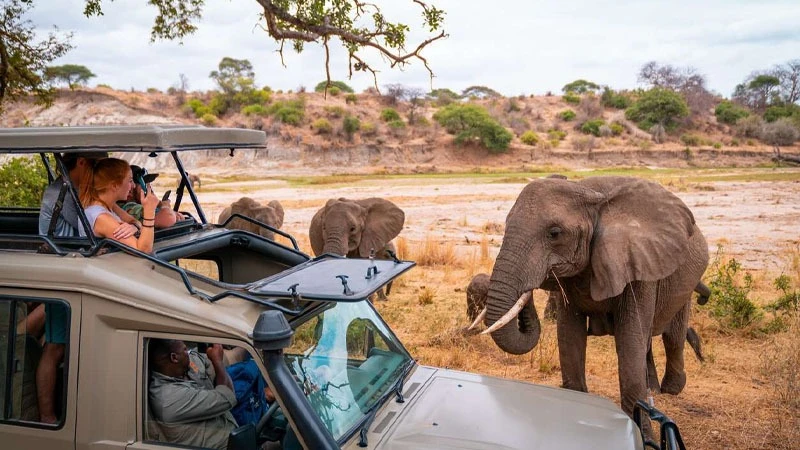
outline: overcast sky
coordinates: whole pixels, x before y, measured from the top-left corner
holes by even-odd
[[[582,78],[619,89],[637,87],[637,69],[650,60],[681,66],[692,66],[707,77],[709,88],[726,96],[749,74],[800,57],[800,0],[550,0],[433,0],[429,1],[447,12],[445,26],[450,38],[435,43],[423,52],[435,74],[432,87],[460,90],[472,85],[485,85],[507,95],[557,93],[565,83]],[[197,33],[187,38],[182,46],[174,42],[150,42],[149,35],[156,9],[143,0],[104,0],[104,17],[87,19],[82,15],[84,0],[38,0],[28,16],[44,34],[52,25],[74,33],[73,42],[76,48],[54,64],[84,64],[97,75],[89,85],[104,83],[118,89],[167,88],[177,83],[180,72],[188,77],[191,90],[208,90],[215,86],[208,76],[224,56],[252,61],[258,85],[287,90],[304,86],[310,89],[325,77],[324,58],[320,47],[310,43],[299,56],[287,46],[284,56],[286,67],[281,66],[277,43],[258,27],[259,6],[255,0],[207,0]],[[402,72],[378,61],[378,86],[395,83],[428,90],[431,86],[427,71],[417,61]],[[428,36],[420,33],[421,16],[410,0],[376,0],[390,18],[408,24],[415,31],[409,39],[414,43]],[[359,92],[372,84],[372,76],[360,73],[347,80],[346,54],[333,53],[332,79],[345,81]]]

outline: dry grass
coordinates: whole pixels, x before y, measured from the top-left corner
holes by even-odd
[[[448,241],[444,242],[428,234],[424,241],[413,250],[411,254],[411,259],[415,261],[421,266],[449,266],[458,264],[459,262],[457,257],[454,243]]]

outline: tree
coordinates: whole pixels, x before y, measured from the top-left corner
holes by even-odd
[[[324,92],[330,87],[336,87],[342,92],[353,93],[354,91],[351,87],[342,81],[337,81],[323,80],[317,84],[314,88],[315,92]]]
[[[484,98],[488,97],[493,98],[498,98],[503,96],[500,93],[488,87],[484,86],[471,86],[466,88],[462,92],[462,97],[468,98],[471,97]]]
[[[412,48],[406,41],[410,26],[389,20],[375,3],[365,2],[358,0],[256,0],[263,9],[261,27],[274,39],[280,43],[279,54],[283,56],[284,46],[288,41],[297,53],[302,52],[305,43],[316,43],[322,45],[326,53],[325,64],[327,79],[331,80],[329,63],[330,45],[333,38],[337,38],[347,52],[350,76],[355,71],[367,71],[372,73],[377,88],[376,70],[361,57],[364,50],[373,50],[390,61],[390,67],[402,67],[414,60],[422,62],[432,78],[433,73],[421,52],[430,44],[447,36],[443,29],[445,12],[420,0],[410,0],[414,5],[422,10],[422,24],[432,35]],[[151,32],[151,39],[181,40],[196,31],[196,24],[202,17],[205,0],[148,0],[149,4],[154,5],[158,10]],[[84,15],[89,16],[102,16],[102,0],[85,0]]]
[[[246,58],[241,60],[228,57],[224,57],[218,65],[218,69],[211,72],[209,76],[215,81],[223,93],[232,97],[237,93],[254,88],[254,78],[255,76],[252,65]]]
[[[504,153],[513,138],[513,134],[503,127],[494,119],[488,113],[483,107],[473,104],[451,104],[441,109],[434,114],[433,118],[451,134],[455,135],[455,142],[459,144],[471,142],[478,142],[492,153]]]
[[[64,65],[47,67],[45,72],[48,78],[66,83],[72,91],[75,87],[79,85],[85,85],[89,79],[95,77],[96,75],[83,65],[67,64]]]
[[[678,93],[666,88],[659,87],[655,87],[643,93],[632,106],[627,109],[625,114],[627,119],[636,122],[641,129],[645,130],[649,130],[656,124],[662,125],[667,130],[674,128],[677,119],[685,117],[690,113],[688,107],[682,96]]]
[[[759,73],[757,72],[752,74],[742,83],[736,86],[732,98],[736,101],[758,112],[762,112],[770,106],[781,102],[778,89],[780,82],[779,78],[773,75],[766,73]]]
[[[562,88],[562,92],[566,93],[569,92],[573,92],[579,94],[584,94],[588,92],[592,92],[599,91],[601,87],[595,83],[583,79],[579,79],[567,84]]]
[[[697,115],[706,112],[717,103],[716,97],[707,90],[705,77],[692,67],[677,67],[667,64],[659,64],[654,60],[643,65],[638,76],[638,81],[652,88],[665,88],[680,93],[690,109],[692,114]]]
[[[3,8],[0,12],[0,114],[3,110],[3,102],[9,99],[13,100],[21,96],[32,93],[39,104],[51,105],[55,91],[45,76],[45,67],[51,62],[67,53],[72,47],[69,42],[71,34],[59,35],[56,28],[42,40],[38,40],[32,22],[23,18],[32,6],[34,0],[4,0]]]
[[[782,65],[778,65],[773,72],[776,77],[780,80],[780,89],[782,100],[787,103],[797,103],[800,99],[800,59],[793,59]]]

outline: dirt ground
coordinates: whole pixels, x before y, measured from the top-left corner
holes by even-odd
[[[487,336],[465,336],[460,332],[466,324],[464,288],[474,273],[489,272],[502,239],[504,219],[526,180],[454,175],[447,177],[360,179],[347,183],[294,187],[280,180],[260,180],[224,183],[205,182],[199,193],[207,216],[213,221],[224,207],[245,194],[263,202],[278,199],[287,211],[283,228],[297,238],[302,249],[310,253],[307,234],[312,215],[330,198],[382,197],[392,200],[406,212],[406,222],[397,246],[405,259],[428,260],[398,280],[388,302],[378,302],[378,309],[420,363],[557,386],[560,380],[554,323],[545,322],[540,343],[529,355],[513,356],[502,353]],[[799,367],[790,365],[786,374],[776,372],[789,359],[800,365],[798,327],[771,335],[723,330],[705,308],[695,307],[693,322],[702,339],[707,362],[699,363],[687,348],[686,357],[688,383],[680,396],[656,395],[655,404],[679,424],[688,449],[791,449],[800,441],[800,412],[796,398]],[[751,179],[764,179],[779,173],[784,181],[713,181],[692,182],[691,174],[673,175],[660,181],[689,205],[709,242],[712,260],[719,250],[723,258],[735,258],[755,280],[753,296],[762,306],[779,296],[771,281],[783,272],[792,276],[796,288],[800,280],[800,169],[746,169]],[[589,341],[586,376],[590,392],[618,402],[618,379],[613,339],[592,337]],[[663,369],[663,348],[655,341],[656,364]],[[536,293],[537,311],[543,311],[544,295]]]

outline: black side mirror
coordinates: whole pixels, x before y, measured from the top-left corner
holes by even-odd
[[[235,429],[230,433],[228,441],[227,450],[257,450],[258,448],[256,438],[256,431],[255,427],[251,422]]]

